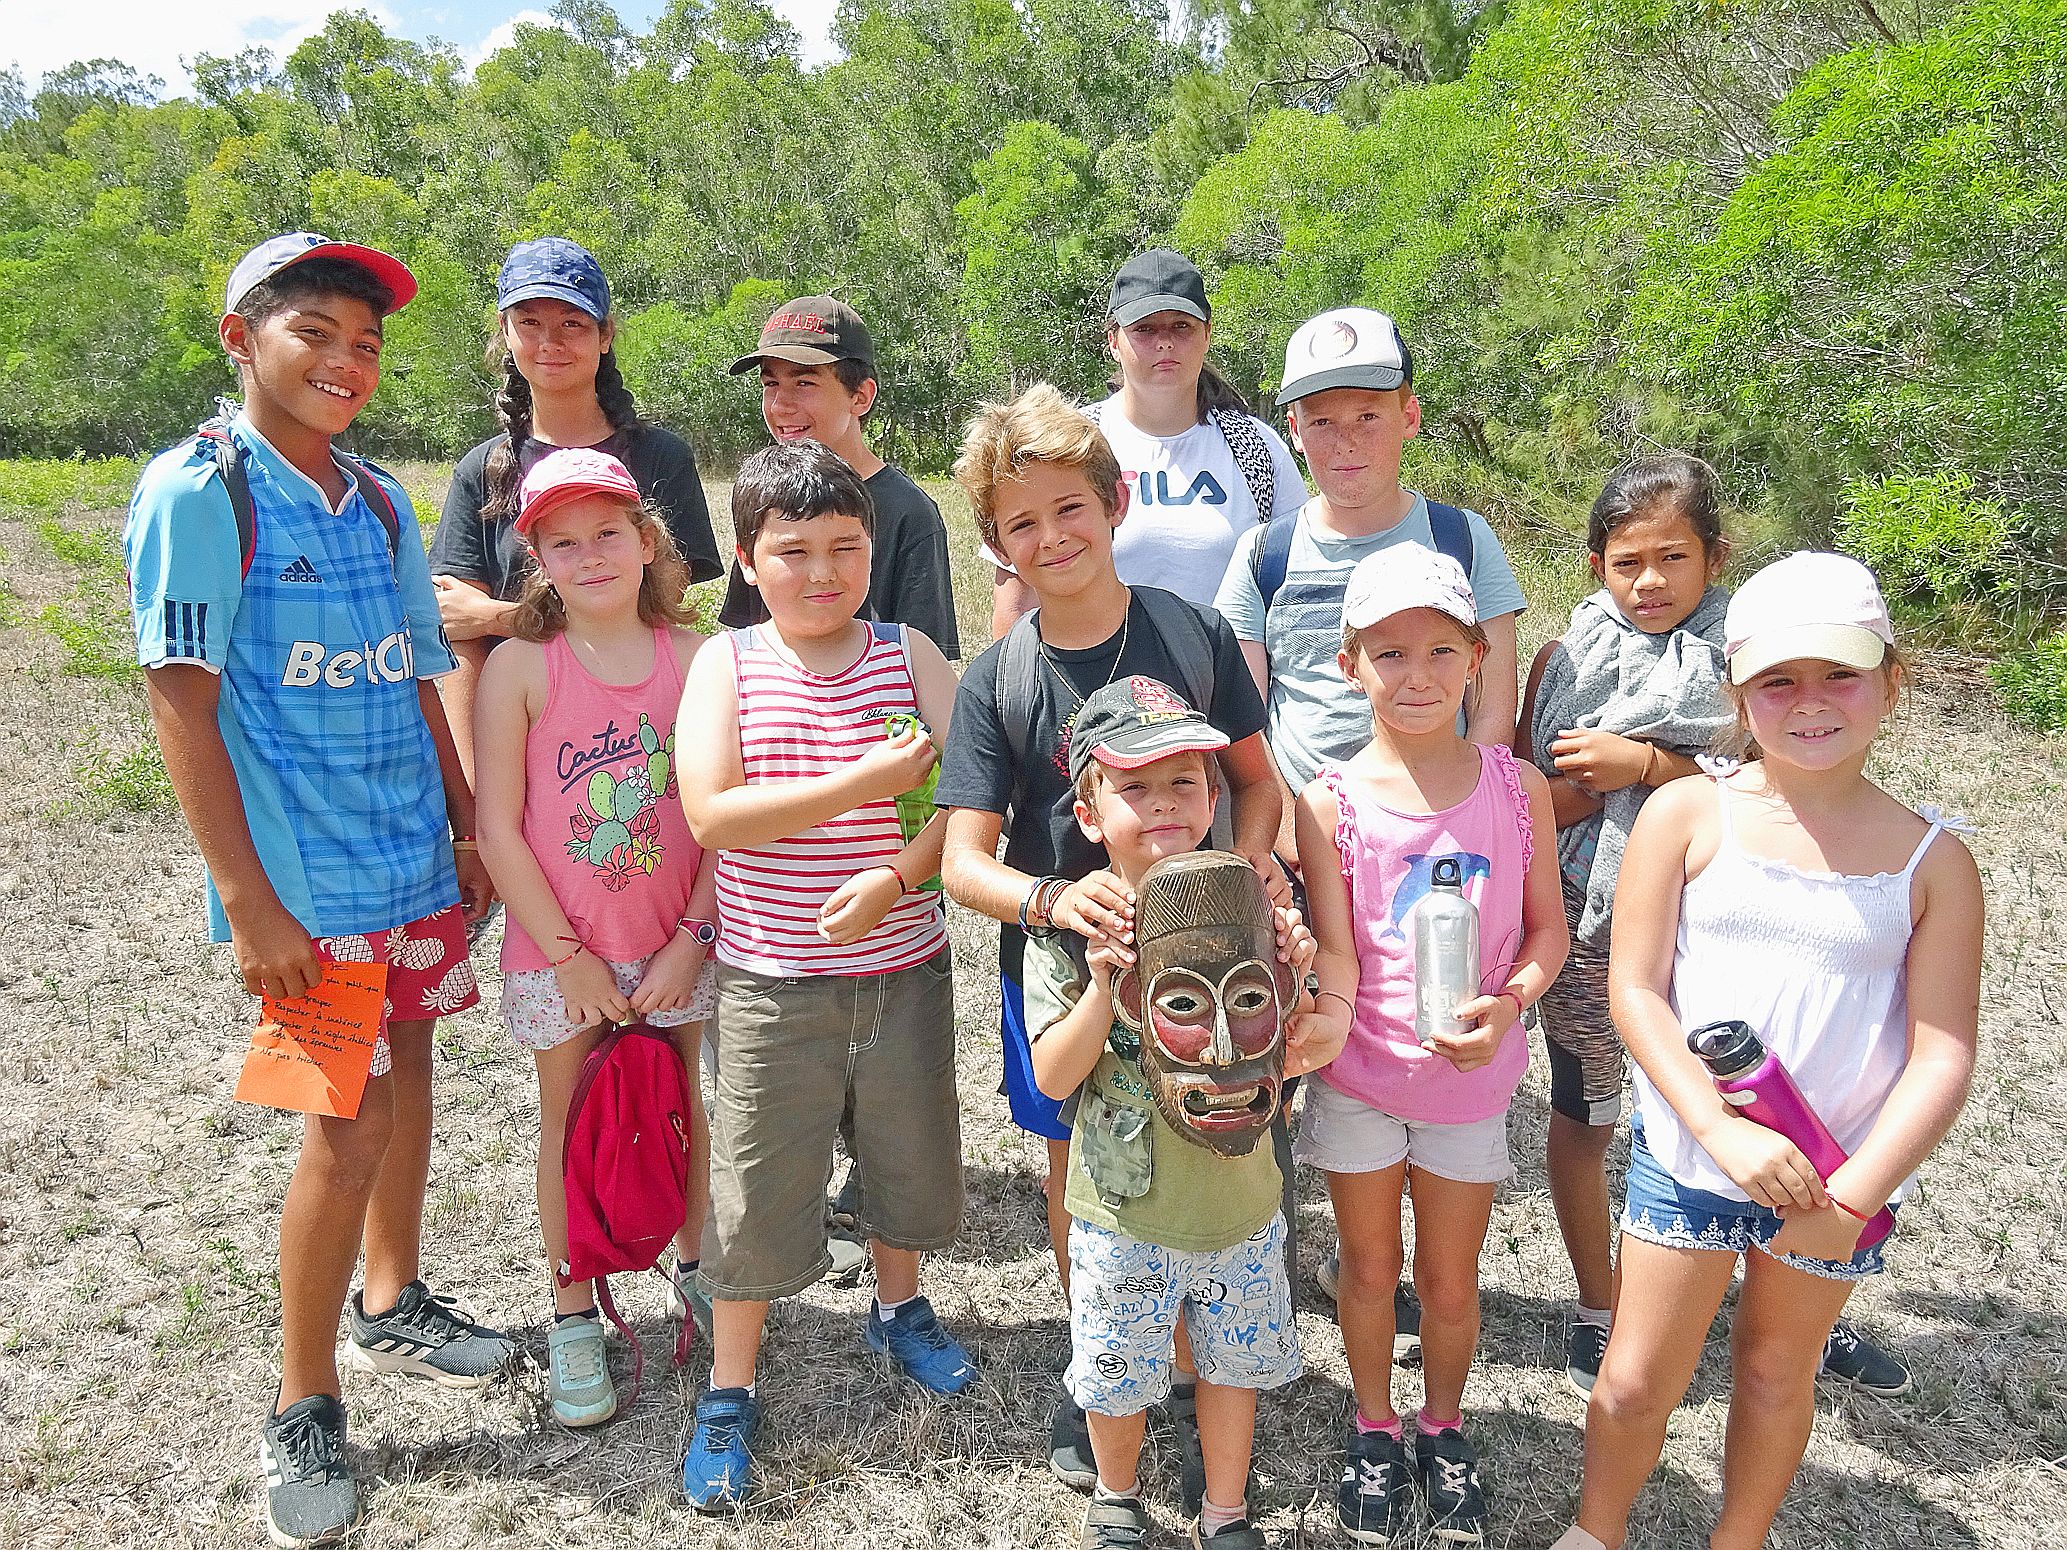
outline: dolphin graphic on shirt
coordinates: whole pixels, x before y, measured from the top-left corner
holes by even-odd
[[[1467,894],[1473,878],[1489,878],[1491,867],[1489,857],[1469,852],[1448,852],[1431,855],[1412,855],[1407,858],[1407,872],[1395,892],[1390,911],[1390,924],[1385,935],[1405,941],[1404,926],[1413,909],[1431,889],[1433,868],[1437,861],[1452,860],[1458,862]]]

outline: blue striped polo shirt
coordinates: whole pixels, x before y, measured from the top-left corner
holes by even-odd
[[[456,666],[441,627],[420,533],[408,497],[393,479],[377,472],[400,517],[399,545],[392,556],[381,520],[351,487],[337,510],[239,414],[230,431],[243,452],[257,519],[253,565],[242,577],[235,516],[208,447],[190,442],[161,454],[144,470],[131,503],[124,541],[141,665],[197,664],[220,675],[219,724],[260,861],[281,902],[314,937],[383,931],[458,901],[441,777],[417,685]],[[230,939],[213,877],[208,879],[207,906],[212,940]]]

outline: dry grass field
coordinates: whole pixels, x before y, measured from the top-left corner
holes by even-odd
[[[113,547],[125,474],[38,477],[0,463],[0,758],[18,794],[0,837],[0,991],[10,1009],[0,1063],[0,1547],[245,1546],[261,1543],[254,1433],[274,1381],[274,1214],[295,1154],[298,1121],[230,1100],[251,1007],[199,930],[201,869],[148,747]],[[439,1029],[439,1134],[425,1235],[432,1283],[517,1336],[533,1360],[485,1394],[456,1396],[400,1381],[348,1382],[356,1465],[367,1488],[366,1550],[489,1546],[988,1547],[1073,1545],[1082,1502],[1044,1473],[1044,1428],[1068,1336],[1042,1229],[1038,1151],[1010,1127],[998,1096],[991,934],[957,914],[968,1231],[928,1268],[929,1292],[984,1370],[970,1395],[942,1403],[891,1377],[858,1338],[866,1290],[820,1287],[776,1310],[763,1371],[762,1497],[735,1522],[700,1520],[680,1506],[678,1466],[699,1371],[669,1374],[658,1280],[622,1290],[646,1340],[649,1386],[629,1415],[587,1434],[550,1423],[538,1371],[547,1312],[530,1179],[537,1124],[531,1064],[508,1045],[489,999]],[[2014,1550],[2067,1543],[2067,818],[2067,748],[2012,732],[1969,664],[1928,659],[1880,764],[1892,790],[1972,815],[1991,909],[1980,1076],[1964,1119],[1927,1169],[1890,1253],[1891,1273],[1859,1293],[1853,1311],[1915,1366],[1918,1395],[1893,1405],[1827,1390],[1807,1461],[1772,1538],[1775,1545],[1890,1550]],[[1540,1550],[1569,1520],[1584,1416],[1560,1374],[1561,1318],[1570,1286],[1541,1171],[1546,1099],[1540,1057],[1512,1112],[1519,1176],[1501,1192],[1485,1254],[1485,1343],[1467,1403],[1486,1461],[1494,1546]],[[1299,1321],[1309,1374],[1263,1404],[1252,1502],[1282,1546],[1339,1546],[1329,1497],[1349,1395],[1328,1304],[1303,1286]],[[1635,1545],[1696,1546],[1717,1502],[1728,1360],[1720,1324],[1640,1511]],[[1571,547],[1534,539],[1516,555],[1532,597],[1531,644],[1557,622],[1582,581]],[[1169,1438],[1154,1433],[1146,1480],[1165,1545],[1181,1535]],[[1310,1267],[1331,1233],[1320,1187],[1308,1179],[1298,1228]],[[963,576],[967,637],[981,640],[988,595]],[[1398,1377],[1402,1404],[1419,1398],[1411,1367]]]

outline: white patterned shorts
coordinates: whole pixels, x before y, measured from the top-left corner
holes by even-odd
[[[1141,1412],[1169,1394],[1177,1322],[1182,1312],[1199,1377],[1212,1384],[1261,1390],[1283,1386],[1303,1371],[1283,1253],[1286,1226],[1281,1214],[1249,1238],[1218,1251],[1183,1251],[1145,1242],[1076,1219],[1070,1230],[1072,1356],[1064,1384],[1082,1409],[1118,1418]]]
[[[314,939],[316,954],[326,962],[381,962],[388,968],[382,1026],[373,1051],[369,1077],[380,1077],[392,1071],[392,1052],[385,1030],[392,1021],[417,1021],[458,1012],[479,1004],[478,985],[467,951],[464,915],[456,905],[385,931]]]
[[[503,983],[502,1014],[514,1041],[524,1049],[539,1054],[557,1048],[583,1032],[584,1028],[570,1024],[555,972],[549,969],[506,971]],[[654,1028],[668,1028],[709,1019],[717,1006],[715,959],[707,957],[687,1007],[648,1014],[642,1019]],[[604,961],[609,964],[619,991],[627,996],[636,990],[653,955],[625,962]]]

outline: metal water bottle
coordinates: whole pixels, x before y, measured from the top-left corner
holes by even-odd
[[[1468,1031],[1474,1024],[1455,1015],[1455,1008],[1479,995],[1480,967],[1479,912],[1463,891],[1463,868],[1457,857],[1444,857],[1432,862],[1430,890],[1413,909],[1414,948],[1415,1032],[1424,1047],[1437,1035],[1452,1035]]]
[[[1813,1109],[1779,1058],[1771,1052],[1750,1026],[1739,1020],[1723,1020],[1700,1026],[1688,1034],[1688,1048],[1706,1064],[1720,1096],[1749,1119],[1785,1137],[1797,1147],[1825,1183],[1846,1160],[1848,1155]],[[1885,1207],[1868,1220],[1857,1243],[1862,1251],[1886,1238],[1895,1220]]]

